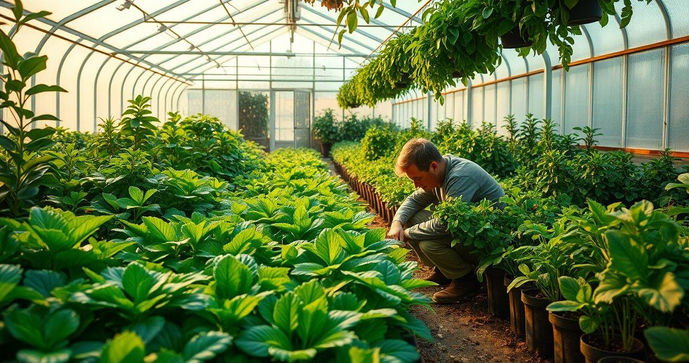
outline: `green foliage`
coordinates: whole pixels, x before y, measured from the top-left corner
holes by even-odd
[[[10,37],[4,31],[0,31],[0,49],[3,53],[6,72],[3,76],[4,91],[0,91],[0,107],[16,121],[12,124],[6,120],[0,120],[9,134],[0,136],[0,212],[17,216],[25,213],[28,208],[36,204],[42,188],[57,183],[50,170],[50,162],[53,158],[42,153],[54,144],[52,139],[55,129],[51,127],[33,128],[41,121],[56,121],[56,117],[48,114],[36,115],[27,108],[29,101],[39,94],[51,92],[67,92],[60,87],[41,84],[29,87],[28,82],[35,76],[46,69],[48,57],[30,53],[20,56],[13,41],[24,23],[50,15],[50,12],[39,12],[24,16],[22,1],[16,1],[12,9],[14,16],[15,33]]]
[[[148,138],[154,136],[156,128],[155,123],[160,121],[152,115],[149,102],[152,98],[139,95],[133,100],[128,101],[130,104],[123,114],[119,124],[119,128],[122,135],[129,138],[132,143],[133,150],[137,150],[141,147],[141,143]]]
[[[313,122],[312,127],[313,136],[318,139],[325,144],[331,144],[335,142],[339,141],[338,129],[337,124],[337,120],[334,114],[334,110],[330,109],[326,109],[321,115],[315,117]]]
[[[262,93],[250,92],[239,92],[239,108],[240,112],[238,121],[239,123],[239,129],[246,137],[267,137],[268,123],[270,119],[269,112],[269,104],[268,95]]]
[[[366,160],[371,161],[379,159],[382,157],[391,155],[397,143],[397,133],[390,127],[383,126],[385,127],[372,126],[366,133],[361,143],[363,156]]]
[[[643,331],[649,345],[657,357],[663,361],[672,362],[679,362],[689,360],[689,333],[687,330],[664,328],[666,327],[653,327]]]

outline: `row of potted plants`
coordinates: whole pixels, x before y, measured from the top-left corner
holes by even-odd
[[[658,354],[657,344],[670,340],[657,336],[668,336],[681,342],[687,331],[671,330],[670,326],[687,328],[687,301],[684,291],[688,288],[689,244],[686,222],[688,194],[679,188],[689,188],[689,173],[679,177],[680,183],[667,183],[678,177],[671,158],[666,156],[640,166],[616,153],[602,153],[594,150],[596,130],[584,129],[583,147],[577,148],[572,143],[572,135],[559,135],[549,120],[541,123],[530,117],[519,126],[511,116],[507,121],[508,137],[504,139],[488,129],[473,130],[444,121],[433,134],[419,130],[403,130],[396,133],[372,128],[363,140],[386,140],[389,144],[377,149],[367,144],[346,143],[336,145],[332,152],[338,171],[346,173],[351,185],[363,194],[384,199],[385,186],[392,186],[392,180],[405,181],[392,173],[397,146],[413,135],[431,138],[443,151],[451,150],[454,155],[483,159],[485,170],[508,171],[500,181],[507,195],[502,201],[506,206],[501,210],[486,202],[473,205],[453,202],[441,204],[435,211],[459,243],[473,247],[481,258],[476,274],[486,279],[491,312],[500,317],[509,317],[514,333],[524,335],[529,347],[540,354],[555,357],[558,362],[584,361],[579,345],[584,346],[590,361],[597,361],[595,345],[619,353],[629,353],[640,344],[631,339],[637,329],[660,325],[666,328],[645,329],[648,338],[642,336],[663,360],[681,359],[682,355],[670,348]],[[588,335],[584,344],[579,340],[582,332],[600,334]],[[643,198],[654,200],[662,209],[656,208]],[[585,169],[576,167],[580,161],[587,161]],[[634,206],[628,209],[614,198]],[[553,163],[552,158],[556,151],[560,161]],[[628,266],[639,267],[638,271],[623,269]],[[401,192],[399,203],[410,191]],[[599,199],[610,205],[605,207],[594,199]],[[643,186],[632,190],[626,184]],[[598,181],[588,187],[589,179]]]
[[[357,192],[369,205],[372,211],[375,211],[386,223],[391,224],[395,214],[399,206],[386,203],[374,187],[367,183],[359,181],[357,177],[349,174],[345,167],[337,162],[333,162],[336,172],[350,185],[351,189]]]
[[[349,114],[340,121],[333,110],[329,108],[314,118],[312,129],[313,136],[321,142],[321,152],[323,157],[329,157],[332,144],[343,141],[360,141],[365,135],[368,129],[374,126],[379,126],[396,127],[380,117],[372,117],[368,116],[360,117],[354,113]]]
[[[478,74],[491,74],[501,62],[501,53],[504,48],[520,48],[519,54],[526,57],[531,51],[542,55],[549,41],[558,48],[561,62],[567,68],[573,52],[574,36],[582,34],[579,25],[599,21],[602,26],[607,25],[609,17],[616,14],[614,4],[621,0],[558,0],[538,1],[516,0],[445,0],[432,3],[423,13],[423,24],[405,33],[398,34],[386,44],[379,54],[358,71],[339,91],[338,102],[342,108],[357,107],[363,104],[373,105],[380,101],[396,97],[412,88],[418,88],[425,92],[430,91],[442,102],[442,92],[447,86],[456,86],[456,79],[461,79],[464,84]],[[625,0],[621,15],[621,25],[626,27],[633,13],[631,0]],[[343,11],[350,13],[355,10],[346,6]]]

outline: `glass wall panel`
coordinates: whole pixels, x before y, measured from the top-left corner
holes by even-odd
[[[565,96],[565,116],[563,129],[564,133],[571,133],[575,132],[574,127],[581,127],[588,126],[589,100],[589,65],[570,67],[570,71],[565,73],[565,83],[566,87]]]
[[[669,147],[674,150],[681,151],[689,151],[689,117],[689,102],[687,102],[687,90],[689,90],[689,43],[677,45],[672,48],[671,76],[670,93],[670,119],[668,127],[669,139]]]
[[[483,113],[484,115],[483,120],[494,125],[497,125],[496,120],[496,84],[492,84],[485,87],[484,101],[484,109]]]
[[[509,113],[509,104],[510,90],[509,88],[510,82],[501,82],[497,84],[497,127],[498,133],[502,135],[507,134],[503,127],[504,123],[504,119]]]
[[[610,19],[610,23],[606,27],[602,27],[597,23],[590,24],[585,26],[591,38],[593,45],[594,54],[597,56],[623,50],[624,46],[622,32],[614,19]]]
[[[682,0],[664,0],[663,2],[668,11],[674,38],[689,35],[689,2]]]
[[[472,94],[471,109],[471,120],[470,125],[474,128],[479,128],[483,119],[483,105],[484,87],[478,87],[471,90]]]
[[[663,108],[663,97],[664,69],[663,65],[664,49],[650,51],[631,55],[628,57],[629,87],[627,106],[626,146],[631,148],[658,149],[662,148]]]
[[[520,123],[525,120],[526,108],[526,78],[519,78],[511,81],[511,100],[512,104],[511,106],[512,112],[515,116],[516,120]]]
[[[657,3],[653,1],[647,4],[639,2],[632,2],[634,13],[630,22],[626,28],[628,36],[630,48],[637,47],[667,39],[665,22]],[[617,2],[615,6],[620,14],[623,6],[623,2]]]
[[[199,89],[190,89],[186,91],[188,103],[187,104],[188,109],[186,114],[191,115],[199,113],[204,113],[203,106],[203,91]]]
[[[543,110],[544,99],[543,88],[544,76],[542,73],[528,77],[528,82],[529,96],[528,101],[529,103],[528,112],[533,114],[535,117],[540,119],[544,117]]]
[[[237,117],[237,96],[236,91],[224,90],[205,90],[204,95],[204,113],[218,118],[222,122],[230,128],[234,130],[238,130]]]
[[[274,92],[275,96],[275,120],[276,142],[276,147],[282,147],[293,146],[294,136],[294,91],[285,91],[283,92]]]
[[[465,91],[464,90],[457,92],[455,95],[455,106],[454,119],[456,123],[460,123],[464,121],[464,113],[465,95]]]
[[[552,71],[551,106],[551,118],[556,121],[556,123],[560,125],[558,131],[562,132],[562,99],[562,83],[563,69],[559,69]]]
[[[622,66],[623,57],[618,57],[611,59],[600,61],[594,63],[593,106],[593,112],[592,127],[601,129],[598,131],[603,134],[596,138],[601,146],[618,147],[622,147],[621,141],[622,133],[622,99],[623,97],[622,86],[623,71]]]

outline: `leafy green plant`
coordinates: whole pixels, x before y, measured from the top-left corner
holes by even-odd
[[[0,92],[0,108],[6,110],[14,119],[14,124],[4,120],[0,120],[10,136],[0,135],[0,145],[2,152],[0,156],[0,211],[14,215],[21,215],[29,207],[36,204],[36,198],[42,187],[56,183],[56,179],[50,172],[50,161],[54,158],[41,153],[53,145],[52,136],[55,132],[53,127],[30,128],[40,121],[56,121],[57,117],[47,114],[37,115],[27,108],[28,102],[36,95],[49,92],[66,92],[62,87],[39,84],[29,88],[28,83],[31,78],[46,69],[48,57],[30,53],[20,56],[13,41],[24,24],[51,14],[44,11],[24,16],[22,1],[16,1],[12,9],[16,31],[10,38],[4,31],[0,31],[0,45],[4,58],[3,64],[7,67],[7,73],[2,75],[5,90]]]
[[[644,333],[648,343],[658,359],[669,362],[679,362],[689,360],[689,331],[685,330],[662,327],[652,327],[645,330]]]
[[[326,109],[322,114],[315,117],[312,127],[313,136],[325,144],[339,142],[339,132],[336,118],[332,109]]]
[[[150,97],[146,97],[139,95],[135,99],[127,101],[130,104],[124,112],[119,124],[120,131],[123,136],[131,138],[133,150],[137,150],[141,148],[141,143],[148,138],[154,136],[156,128],[153,124],[159,121],[156,117],[152,116],[152,112],[150,109]]]
[[[581,139],[583,140],[586,151],[590,152],[597,143],[598,141],[594,138],[597,136],[601,136],[604,134],[597,132],[600,128],[592,128],[588,126],[582,127],[574,127],[573,129],[581,132],[585,136]]]

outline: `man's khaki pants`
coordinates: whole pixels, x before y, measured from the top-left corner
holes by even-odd
[[[473,249],[469,247],[463,246],[459,243],[451,247],[452,239],[451,235],[441,239],[407,239],[406,241],[413,249],[419,257],[422,263],[428,266],[435,266],[442,272],[445,277],[452,279],[456,279],[473,272],[473,267],[477,265],[478,261],[476,255],[469,252]],[[416,213],[406,224],[405,229],[433,218],[431,212],[427,210],[423,210]]]

